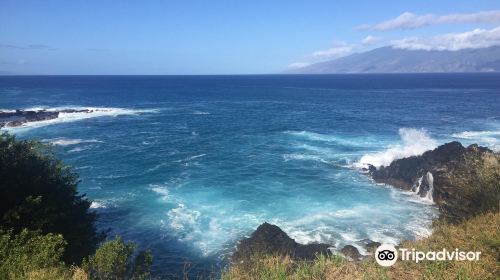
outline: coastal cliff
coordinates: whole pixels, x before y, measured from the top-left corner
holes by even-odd
[[[393,161],[389,166],[377,168],[370,166],[369,173],[375,182],[387,184],[405,190],[414,192],[421,197],[437,204],[442,218],[450,222],[457,223],[473,216],[484,212],[488,209],[498,209],[500,198],[500,155],[487,148],[476,145],[465,147],[459,142],[449,142],[419,156],[414,156]]]

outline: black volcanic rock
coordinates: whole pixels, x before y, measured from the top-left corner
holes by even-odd
[[[296,259],[307,260],[311,260],[315,259],[318,254],[326,255],[330,255],[331,253],[332,252],[328,249],[332,247],[332,246],[328,244],[318,243],[311,243],[313,244],[302,245],[298,244],[300,245],[295,248],[294,256]]]
[[[373,241],[369,239],[365,239],[363,240],[362,241],[363,245],[367,252],[371,253],[375,252],[375,250],[382,244],[379,242]]]
[[[0,128],[5,126],[8,127],[12,127],[19,126],[25,123],[55,119],[59,117],[59,112],[47,111],[43,110],[33,111],[29,111],[17,110],[14,112],[4,112],[0,111]]]
[[[346,245],[341,249],[341,253],[346,257],[351,260],[357,260],[361,259],[362,255],[359,252],[357,248],[351,245]]]
[[[313,260],[317,254],[331,254],[328,248],[333,246],[326,244],[311,244],[303,245],[296,242],[277,226],[266,222],[261,225],[253,232],[251,236],[240,241],[235,252],[232,257],[232,262],[242,262],[258,254],[277,255],[288,255],[296,259]]]
[[[474,145],[465,148],[458,142],[451,142],[418,156],[414,156],[393,161],[389,166],[378,168],[370,167],[369,173],[376,182],[389,184],[402,189],[416,192],[422,197],[429,197],[440,207],[441,213],[448,221],[456,222],[473,215],[483,212],[487,209],[496,209],[500,200],[500,156],[487,148]]]
[[[88,109],[63,109],[58,111],[34,110],[17,110],[13,112],[11,111],[6,112],[0,111],[0,128],[5,127],[13,127],[20,126],[26,123],[42,121],[54,119],[58,118],[60,113],[91,113],[95,111]]]

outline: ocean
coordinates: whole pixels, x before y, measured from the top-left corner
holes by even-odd
[[[22,139],[36,139],[53,144],[56,155],[80,174],[79,190],[92,200],[91,210],[98,214],[98,228],[135,242],[143,249],[150,248],[154,256],[153,273],[157,276],[180,275],[186,262],[192,263],[190,275],[216,273],[224,267],[238,240],[249,235],[260,224],[266,221],[277,225],[300,243],[327,242],[339,249],[348,244],[356,246],[363,252],[363,239],[395,243],[405,239],[414,239],[429,236],[431,221],[438,215],[433,201],[374,182],[362,171],[369,164],[383,166],[398,158],[416,155],[450,141],[459,141],[465,144],[477,143],[498,151],[500,147],[500,74],[422,74],[374,75],[265,75],[231,76],[0,76],[0,108],[9,110],[36,108],[55,110],[62,108],[93,108],[95,113],[63,114],[57,119],[4,129]]]

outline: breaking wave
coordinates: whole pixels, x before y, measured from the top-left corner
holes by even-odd
[[[391,162],[397,159],[413,156],[421,155],[426,151],[436,148],[438,144],[436,140],[433,139],[425,129],[405,128],[399,128],[399,134],[403,143],[401,144],[394,145],[383,151],[371,153],[363,155],[359,161],[355,163],[355,167],[362,168],[372,165],[378,167],[390,165]]]
[[[70,113],[60,112],[58,118],[49,120],[38,121],[25,123],[17,127],[6,127],[1,129],[11,132],[16,132],[39,127],[67,122],[71,122],[98,117],[114,117],[122,115],[136,115],[146,113],[155,113],[159,110],[153,109],[132,109],[108,107],[83,107],[75,106],[73,107],[56,107],[52,108],[38,107],[27,108],[22,110],[28,111],[45,110],[49,112],[53,112],[70,109],[79,110],[88,110],[92,112],[78,112]]]

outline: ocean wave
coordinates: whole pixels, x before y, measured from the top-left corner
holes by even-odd
[[[169,192],[167,188],[167,187],[160,185],[154,184],[150,184],[150,189],[154,192],[158,194],[159,194],[164,197],[168,197],[169,196]]]
[[[55,138],[53,139],[44,139],[43,142],[48,142],[54,145],[59,146],[66,146],[75,145],[83,143],[102,143],[104,142],[96,139],[79,139],[59,138]]]
[[[368,165],[372,165],[376,167],[387,166],[392,162],[397,159],[413,156],[417,156],[422,154],[426,151],[436,148],[438,144],[436,140],[431,137],[425,129],[405,128],[399,129],[399,134],[403,143],[401,144],[394,145],[383,151],[366,154],[361,157],[360,160],[353,164],[358,168],[366,168]]]
[[[486,131],[465,131],[457,133],[452,134],[453,139],[454,138],[468,140],[475,143],[486,146],[496,151],[500,151],[500,131],[484,130]]]
[[[291,136],[304,139],[310,141],[333,143],[345,146],[356,147],[372,147],[380,143],[374,139],[370,137],[344,137],[336,135],[324,134],[317,133],[308,131],[285,131],[284,133]]]
[[[93,112],[82,112],[68,113],[60,112],[58,118],[47,120],[32,122],[28,122],[16,127],[5,127],[1,129],[11,132],[16,132],[61,123],[79,121],[81,120],[99,117],[114,117],[122,115],[136,115],[144,113],[155,113],[159,110],[153,109],[129,109],[125,108],[103,107],[85,107],[76,106],[72,107],[55,107],[51,108],[41,107],[35,107],[23,109],[23,110],[28,111],[45,110],[49,112],[53,112],[70,109],[79,110],[88,110]]]
[[[95,201],[92,201],[90,206],[89,208],[91,209],[106,208],[106,205],[104,203]]]
[[[70,153],[80,152],[83,151],[87,150],[91,148],[91,146],[85,146],[83,147],[76,147],[68,151]]]
[[[176,162],[187,162],[203,157],[204,157],[208,154],[198,154],[200,155],[196,155],[185,158],[185,159],[173,161]]]
[[[208,112],[195,110],[195,111],[192,112],[193,115],[210,115],[210,113]]]
[[[320,156],[316,155],[302,154],[284,154],[283,157],[284,161],[296,160],[315,161],[316,161],[328,164],[330,162],[324,159]]]

